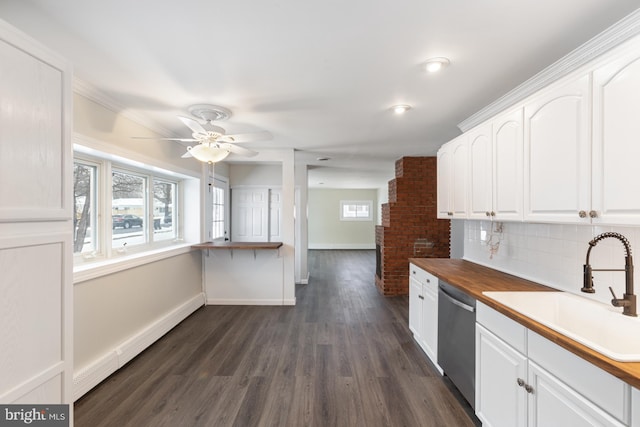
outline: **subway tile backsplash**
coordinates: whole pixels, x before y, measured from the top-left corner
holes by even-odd
[[[583,225],[542,224],[481,221],[467,220],[464,224],[464,259],[543,284],[561,290],[592,298],[608,304],[612,297],[607,287],[611,286],[620,298],[625,289],[624,272],[594,272],[594,286],[597,292],[591,295],[580,292],[583,277],[582,272],[590,240],[603,232],[612,231],[620,233],[627,237],[631,244],[632,254],[640,243],[640,227],[610,227]],[[616,239],[606,239],[601,241],[591,251],[590,262],[593,268],[624,268],[625,253],[623,245]],[[636,294],[640,293],[640,265],[635,273]]]

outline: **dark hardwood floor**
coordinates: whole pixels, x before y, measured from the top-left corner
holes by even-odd
[[[297,305],[293,307],[239,306],[208,306],[200,309],[120,370],[75,403],[75,427],[124,426],[296,426],[479,426],[471,410],[447,380],[439,376],[412,338],[408,328],[408,297],[385,298],[378,293],[374,283],[375,255],[374,251],[309,251],[310,284],[296,286]]]

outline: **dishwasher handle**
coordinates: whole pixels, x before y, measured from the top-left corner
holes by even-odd
[[[471,306],[460,301],[449,294],[441,287],[440,288],[441,295],[445,296],[451,303],[467,311],[474,313],[475,311],[475,307]]]

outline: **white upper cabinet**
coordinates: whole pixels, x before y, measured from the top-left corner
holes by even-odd
[[[502,221],[509,220],[522,220],[523,160],[523,128],[522,109],[518,109],[498,117],[490,123],[479,127],[469,132],[469,214],[469,218],[482,219],[489,218]]]
[[[469,132],[469,140],[468,138],[469,149],[469,218],[485,219],[495,213],[493,207],[493,157],[492,130],[491,125],[484,125]]]
[[[497,220],[522,220],[523,204],[523,110],[518,108],[517,110],[498,117],[493,123],[493,172],[494,176],[493,187],[493,210]]]
[[[466,134],[442,146],[438,152],[438,218],[446,219],[463,218],[467,218],[467,176],[469,165],[469,160]]]
[[[524,144],[525,148],[524,161],[524,219],[530,222],[575,222],[579,220],[589,222],[588,212],[590,208],[590,76],[587,74],[546,90],[527,103],[524,108]]]
[[[593,108],[594,124],[593,128],[592,213],[594,223],[621,224],[640,224],[640,159],[640,39],[623,50],[605,65],[595,70],[593,74]]]

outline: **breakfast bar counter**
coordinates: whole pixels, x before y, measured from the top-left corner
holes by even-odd
[[[284,266],[282,257],[279,249],[283,246],[283,242],[206,242],[191,246],[192,248],[201,250],[203,259],[203,279],[207,305],[284,305]]]

